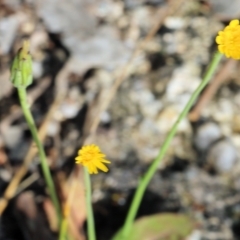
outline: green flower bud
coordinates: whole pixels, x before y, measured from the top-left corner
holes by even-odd
[[[25,88],[31,84],[32,82],[33,77],[32,76],[32,61],[31,56],[29,53],[29,42],[24,40],[22,48],[20,49],[14,59],[11,69],[11,74],[10,79],[14,86],[18,88],[20,87],[24,87]]]

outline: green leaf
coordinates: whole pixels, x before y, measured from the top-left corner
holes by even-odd
[[[143,217],[134,222],[132,229],[126,240],[181,240],[188,236],[194,228],[194,224],[191,218],[185,215],[179,214],[158,214],[144,217]],[[115,240],[123,240],[121,237],[121,230],[112,238]]]

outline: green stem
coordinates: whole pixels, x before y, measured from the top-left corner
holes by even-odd
[[[35,123],[28,105],[27,98],[26,88],[22,87],[18,87],[18,93],[20,101],[21,106],[25,117],[29,127],[34,140],[37,146],[39,153],[41,165],[44,177],[50,194],[51,199],[54,205],[58,218],[59,224],[61,221],[61,209],[57,196],[54,185],[49,168],[46,158],[45,152],[42,144],[38,136],[37,127],[36,129]]]
[[[61,226],[60,229],[59,240],[65,240],[66,239],[67,225],[67,219],[65,216],[62,220]]]
[[[190,99],[185,107],[172,127],[166,138],[158,155],[149,168],[141,180],[136,191],[129,211],[121,232],[120,236],[115,239],[127,239],[132,227],[133,222],[135,218],[144,193],[149,183],[153,176],[156,171],[159,164],[163,158],[177,130],[178,125],[182,119],[186,116],[190,109],[200,93],[208,83],[212,77],[221,59],[222,55],[218,51],[214,57],[202,81],[198,87],[193,93]]]
[[[91,182],[90,177],[88,171],[86,167],[84,167],[84,177],[86,189],[86,196],[87,214],[87,225],[88,239],[91,240],[96,240],[95,231],[94,217],[93,213],[91,197]]]

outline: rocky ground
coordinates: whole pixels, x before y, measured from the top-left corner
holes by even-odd
[[[233,18],[239,18],[239,0],[234,1],[226,6],[225,1],[112,0],[71,0],[67,1],[45,0],[30,1],[2,0],[0,4],[0,191],[2,198],[14,176],[22,168],[27,154],[29,161],[25,166],[23,176],[15,187],[11,186],[14,192],[5,209],[0,203],[0,209],[3,213],[1,220],[1,239],[57,239],[52,207],[46,195],[44,183],[36,154],[30,152],[31,136],[18,103],[17,94],[9,80],[9,67],[14,55],[21,45],[22,39],[29,37],[33,59],[34,82],[29,88],[29,99],[34,117],[39,127],[46,123],[42,128],[42,136],[51,169],[63,199],[67,197],[73,183],[78,182],[73,208],[79,213],[73,219],[76,239],[84,239],[84,230],[85,208],[81,203],[83,191],[80,177],[74,177],[74,158],[82,144],[92,142],[98,145],[112,163],[109,173],[93,176],[93,197],[98,240],[108,240],[122,224],[134,190],[138,184],[138,180],[156,156],[169,130],[191,95],[200,82],[208,64],[216,50],[215,39],[217,33]],[[240,238],[240,159],[239,155],[240,143],[240,95],[239,62],[223,58],[217,73],[193,107],[188,117],[182,121],[165,157],[148,188],[138,215],[140,216],[161,212],[185,213],[192,217],[197,224],[188,240],[231,240]]]

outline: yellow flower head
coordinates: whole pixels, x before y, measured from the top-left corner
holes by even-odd
[[[219,51],[224,54],[229,58],[230,57],[234,59],[240,59],[240,29],[239,20],[232,20],[229,24],[229,25],[225,27],[223,31],[219,31],[218,34],[218,36],[216,38],[216,43],[217,41]]]
[[[99,169],[105,172],[108,172],[108,168],[103,164],[105,163],[109,163],[111,162],[105,159],[105,155],[103,154],[98,146],[92,144],[92,145],[83,146],[78,152],[78,156],[75,159],[77,164],[81,164],[86,167],[87,167],[89,173],[92,174],[97,174]]]

